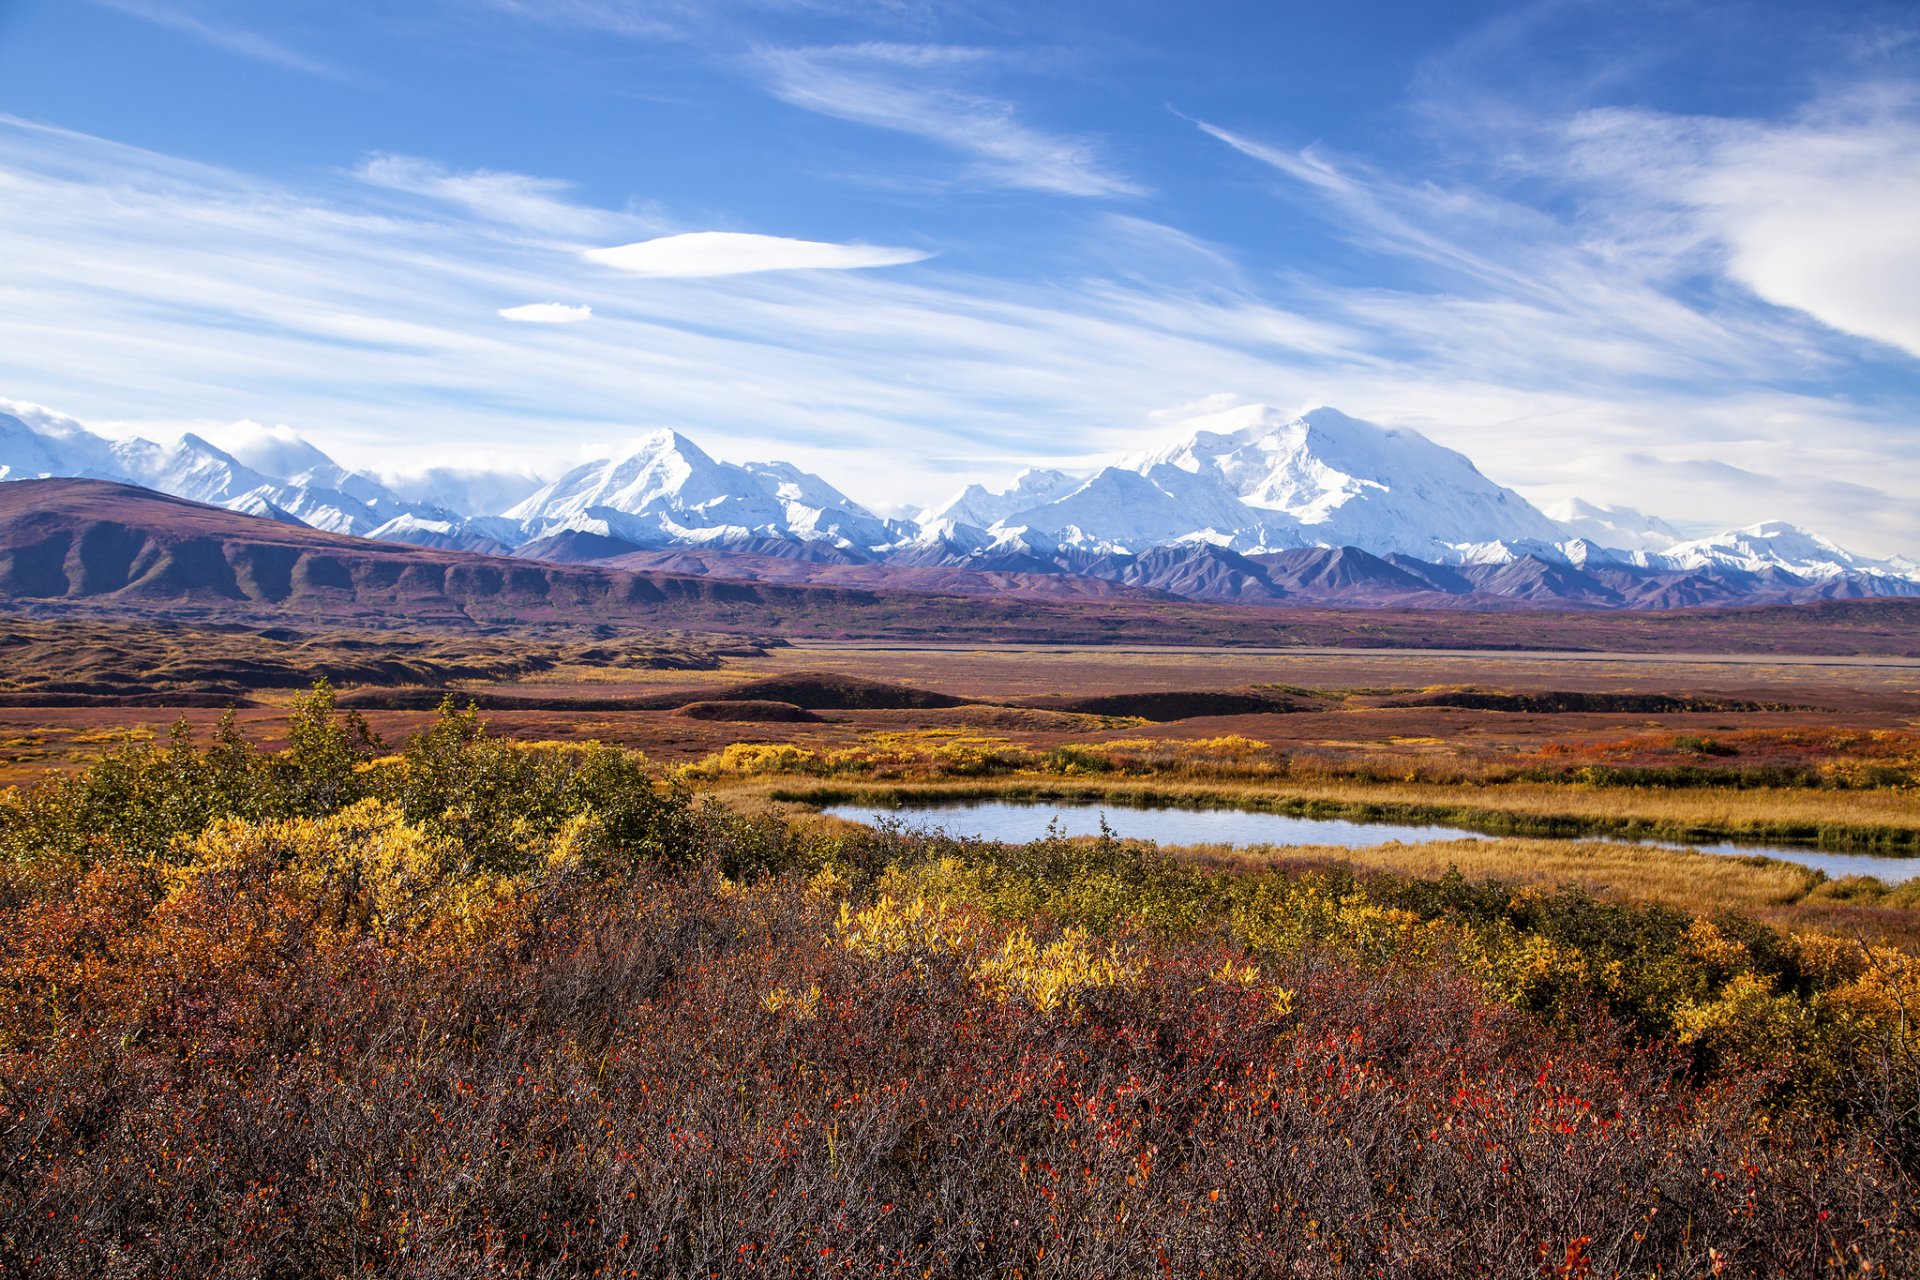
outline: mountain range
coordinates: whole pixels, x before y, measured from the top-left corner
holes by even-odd
[[[1066,598],[1184,599],[1238,603],[1493,608],[1665,608],[1920,595],[1920,564],[1860,557],[1805,529],[1775,521],[1688,541],[1656,516],[1572,500],[1546,512],[1484,476],[1467,457],[1408,429],[1377,426],[1323,407],[1295,417],[1257,404],[1193,419],[1174,428],[1165,447],[1123,457],[1088,474],[1028,469],[997,490],[975,484],[908,519],[886,519],[792,464],[719,462],[682,434],[662,429],[642,437],[622,455],[585,463],[542,485],[535,477],[447,468],[400,480],[349,469],[286,429],[259,430],[226,450],[193,433],[170,444],[105,438],[69,418],[24,406],[0,415],[0,480],[75,477],[116,481],[290,525],[442,550],[763,583]]]

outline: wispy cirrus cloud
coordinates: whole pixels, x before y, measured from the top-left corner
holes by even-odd
[[[846,121],[921,137],[968,157],[967,177],[982,183],[1080,197],[1126,197],[1144,194],[1144,187],[1108,166],[1093,139],[1048,131],[1022,121],[1014,104],[970,88],[969,78],[994,61],[987,51],[946,45],[867,43],[818,47],[763,49],[750,60],[769,92],[793,105]]]
[[[563,237],[600,238],[657,225],[650,215],[612,212],[584,205],[575,200],[573,184],[559,180],[493,170],[454,170],[431,160],[389,153],[375,153],[363,158],[352,175],[369,185],[454,205],[486,220]]]
[[[1318,291],[1322,301],[1432,354],[1477,349],[1490,371],[1504,367],[1508,376],[1697,377],[1702,370],[1765,382],[1820,374],[1840,357],[1812,335],[1805,317],[1758,301],[1737,274],[1726,273],[1716,231],[1684,207],[1688,181],[1710,190],[1717,178],[1705,168],[1636,196],[1625,171],[1649,165],[1649,155],[1617,153],[1578,160],[1580,122],[1572,122],[1534,172],[1555,182],[1570,214],[1554,212],[1551,202],[1520,202],[1483,185],[1441,183],[1375,171],[1312,148],[1288,150],[1203,121],[1202,131],[1287,176],[1286,194],[1317,206],[1351,243],[1415,268],[1396,286]],[[1852,190],[1872,180],[1855,174]]]
[[[918,27],[928,25],[946,11],[979,9],[982,0],[480,0],[486,7],[549,24],[582,27],[638,39],[689,39],[711,34],[734,24],[774,16],[809,15],[878,25]]]
[[[199,16],[181,5],[160,0],[88,0],[94,4],[185,34],[210,46],[238,56],[336,80],[350,78],[341,69],[297,51],[256,32]]]
[[[843,244],[739,232],[692,232],[585,251],[586,260],[640,277],[683,278],[738,275],[774,271],[859,269],[911,264],[932,256],[921,250],[861,244]]]

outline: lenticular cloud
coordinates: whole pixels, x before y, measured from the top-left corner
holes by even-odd
[[[500,309],[497,314],[504,319],[525,323],[562,324],[577,323],[591,318],[592,310],[590,306],[548,302],[527,304]]]
[[[860,244],[841,244],[745,233],[699,232],[667,236],[619,246],[588,250],[584,255],[588,260],[640,276],[688,278],[784,270],[849,269],[899,265],[921,261],[930,255],[918,250]]]

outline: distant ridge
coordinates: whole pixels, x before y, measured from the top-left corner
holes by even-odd
[[[873,607],[868,593],[745,583],[705,577],[559,565],[391,543],[290,525],[102,480],[59,479],[0,484],[0,597],[16,604],[107,604],[129,613],[160,611],[204,616],[301,618],[333,624],[485,626],[551,622],[600,625],[774,630],[784,621],[839,611],[853,618]],[[929,603],[930,623],[940,616],[938,604]]]
[[[1382,647],[1920,655],[1920,600],[1833,601],[1809,605],[1651,613],[1328,608],[1292,597],[1266,607],[1206,605],[1080,575],[1017,575],[939,568],[911,588],[747,581],[723,576],[737,553],[690,551],[671,554],[713,557],[704,576],[602,565],[561,565],[398,544],[323,532],[95,479],[0,483],[0,613],[94,615],[309,630],[341,627],[498,630],[552,625],[604,634],[632,631],[706,631],[794,639],[983,643]],[[765,571],[901,574],[890,567],[756,557]],[[1322,552],[1332,566],[1366,566],[1361,557]],[[952,582],[967,583],[967,593],[931,587]],[[1088,587],[1111,595],[1073,595]]]
[[[1166,446],[1121,458],[1086,475],[1028,469],[999,491],[975,484],[910,520],[880,518],[819,477],[783,462],[737,464],[715,460],[685,435],[666,429],[645,434],[619,455],[580,464],[544,486],[524,476],[438,471],[403,494],[383,480],[346,468],[286,429],[260,429],[229,452],[194,434],[170,445],[107,439],[43,410],[0,416],[0,479],[67,476],[113,479],[280,522],[444,551],[513,556],[524,561],[718,577],[772,584],[1070,599],[1179,599],[1232,604],[1467,609],[1656,609],[1920,595],[1920,564],[1858,557],[1815,533],[1775,520],[1684,542],[1665,522],[1629,509],[1566,501],[1555,519],[1482,474],[1468,458],[1411,430],[1366,423],[1324,406],[1296,416],[1252,404],[1179,423]],[[519,494],[504,510],[457,509],[444,503],[495,505]]]

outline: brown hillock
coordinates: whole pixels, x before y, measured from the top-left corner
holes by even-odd
[[[537,562],[357,538],[254,517],[129,486],[94,480],[58,479],[0,483],[0,597],[28,604],[88,602],[120,606],[126,612],[159,611],[209,617],[277,617],[372,626],[555,623],[669,626],[694,625],[767,631],[787,618],[872,611],[877,599],[869,592],[737,582],[711,578]],[[956,600],[927,606],[936,616],[978,606]]]
[[[1015,705],[1038,709],[1136,718],[1159,722],[1205,717],[1287,713],[1315,709],[1311,704],[1286,696],[1255,689],[1223,691],[1159,691],[1078,697],[1054,696],[1021,700]]]
[[[748,699],[786,702],[810,710],[874,710],[943,709],[967,705],[971,700],[905,685],[833,673],[800,671],[733,686],[725,694],[729,700]]]
[[[742,699],[738,700],[705,700],[685,704],[671,713],[676,716],[705,721],[772,723],[817,722],[820,718],[809,710],[789,702],[765,700]]]
[[[300,689],[323,677],[338,686],[419,686],[437,701],[438,691],[458,682],[512,680],[567,666],[591,665],[616,670],[717,670],[727,654],[758,657],[766,650],[734,640],[655,632],[612,639],[529,635],[485,636],[464,632],[449,636],[396,631],[299,633],[281,629],[212,628],[85,619],[15,618],[0,620],[0,692],[20,706],[244,705],[256,691]]]

